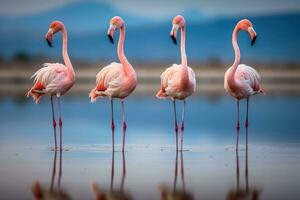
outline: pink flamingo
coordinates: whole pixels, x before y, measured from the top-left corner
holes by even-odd
[[[52,121],[54,132],[54,150],[58,149],[57,148],[56,135],[56,124],[54,112],[53,97],[55,94],[58,100],[58,112],[60,132],[60,152],[62,149],[62,121],[60,107],[60,97],[68,91],[73,85],[75,81],[75,73],[68,55],[67,46],[67,31],[65,27],[62,22],[58,21],[53,21],[50,25],[49,29],[45,37],[50,47],[52,47],[52,38],[54,34],[60,31],[62,32],[63,40],[62,50],[62,54],[65,65],[58,63],[45,63],[42,68],[35,72],[31,78],[34,78],[34,86],[28,91],[26,95],[27,97],[32,96],[33,100],[38,103],[41,97],[46,94],[50,95],[51,99],[52,115]]]
[[[96,101],[96,97],[109,97],[111,104],[111,118],[112,140],[112,147],[114,152],[114,132],[115,126],[114,122],[113,105],[113,99],[117,98],[121,99],[122,112],[123,126],[123,143],[122,150],[124,153],[125,139],[125,134],[127,126],[126,124],[124,106],[124,99],[133,92],[136,87],[137,83],[137,78],[136,73],[134,69],[125,56],[123,48],[124,44],[125,36],[125,22],[120,16],[116,16],[111,19],[110,24],[107,34],[111,42],[113,43],[113,36],[116,29],[120,29],[120,35],[119,39],[117,52],[120,63],[116,63],[114,62],[107,66],[102,69],[96,76],[96,87],[90,92],[89,96],[92,102]]]
[[[251,40],[251,45],[253,45],[256,39],[257,34],[256,33],[251,22],[245,19],[238,22],[233,32],[232,37],[232,42],[235,54],[235,59],[233,65],[226,71],[224,79],[224,87],[227,92],[232,96],[237,99],[237,121],[236,128],[237,132],[236,139],[236,150],[238,150],[238,142],[240,125],[239,122],[239,100],[246,98],[247,100],[247,108],[245,126],[247,130],[248,127],[248,120],[249,98],[250,96],[264,92],[260,85],[259,80],[260,82],[260,76],[255,69],[249,66],[243,64],[239,64],[240,60],[240,51],[237,42],[237,36],[239,31],[242,30],[246,31],[249,33]],[[246,131],[246,149],[248,149],[248,135]]]
[[[176,150],[178,150],[178,129],[176,111],[176,99],[184,101],[182,114],[181,133],[181,151],[183,143],[184,119],[185,109],[186,100],[184,100],[194,92],[196,87],[196,83],[195,74],[192,68],[188,67],[185,49],[185,34],[186,30],[184,17],[180,15],[174,17],[172,22],[173,26],[170,35],[174,43],[177,44],[177,40],[176,40],[178,28],[182,29],[181,30],[181,65],[174,64],[170,67],[165,70],[161,75],[161,87],[156,96],[161,99],[164,99],[170,96],[173,102],[175,121],[176,145]]]

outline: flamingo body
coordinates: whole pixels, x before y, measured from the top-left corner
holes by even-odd
[[[109,65],[103,68],[96,76],[96,87],[91,91],[89,96],[90,96],[92,102],[96,101],[97,96],[98,97],[103,97],[107,96],[111,98],[118,98],[122,99],[125,98],[133,92],[136,87],[137,83],[137,77],[135,72],[133,71],[130,75],[126,75],[126,73],[122,64],[113,62]]]
[[[69,70],[66,67],[66,66],[60,63],[45,63],[42,68],[35,72],[31,78],[31,79],[34,78],[34,84],[32,88],[28,91],[26,95],[27,97],[32,96],[35,102],[38,103],[41,97],[46,94],[51,96],[59,94],[59,95],[63,95],[64,94],[74,85],[75,79],[74,75],[70,74]]]
[[[239,64],[235,74],[234,75],[235,83],[237,84],[232,84],[228,79],[229,74],[232,69],[232,67],[231,67],[226,71],[224,81],[224,87],[228,94],[229,94],[237,99],[243,99],[259,93],[262,93],[263,91],[259,83],[261,78],[257,71],[253,68],[244,64]]]
[[[195,74],[192,68],[188,67],[188,79],[183,80],[180,78],[182,73],[183,73],[183,68],[181,64],[180,65],[176,64],[173,64],[173,65],[165,70],[161,75],[161,88],[158,92],[156,96],[159,98],[163,99],[169,97],[176,99],[183,100],[192,95],[196,88],[196,83]]]

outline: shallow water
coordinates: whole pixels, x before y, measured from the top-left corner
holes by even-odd
[[[11,99],[3,99],[0,103],[0,161],[0,189],[1,199],[33,199],[32,188],[44,195],[61,195],[62,191],[72,199],[95,199],[97,195],[116,195],[140,200],[149,199],[171,199],[175,196],[180,199],[239,199],[235,196],[258,196],[258,199],[298,199],[300,195],[299,187],[300,183],[300,97],[274,96],[253,97],[250,102],[249,149],[247,155],[245,149],[245,130],[243,126],[240,131],[240,150],[237,155],[234,150],[235,134],[235,101],[229,97],[210,98],[206,97],[194,97],[187,101],[186,120],[184,136],[184,152],[176,154],[174,146],[175,138],[173,123],[172,105],[170,101],[162,101],[149,97],[129,97],[125,104],[128,128],[126,134],[126,153],[120,152],[122,133],[120,103],[115,100],[116,138],[116,152],[112,155],[111,148],[110,113],[109,102],[105,100],[90,104],[86,97],[66,98],[62,101],[64,152],[52,152],[53,133],[51,122],[50,100],[44,98],[38,106],[28,100],[24,102]],[[244,121],[245,101],[241,105],[241,126]],[[178,106],[178,119],[181,119],[181,102]]]

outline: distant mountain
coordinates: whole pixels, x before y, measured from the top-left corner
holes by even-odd
[[[71,58],[101,60],[101,59],[110,60],[116,59],[116,45],[111,45],[107,39],[106,32],[110,18],[115,15],[120,15],[126,20],[127,30],[125,46],[125,50],[126,54],[131,61],[153,61],[170,60],[170,62],[180,62],[180,57],[179,46],[174,46],[170,39],[169,34],[171,27],[171,17],[163,21],[159,21],[132,15],[127,13],[123,13],[105,4],[95,3],[75,3],[42,13],[20,17],[0,18],[0,55],[5,56],[10,56],[19,51],[23,51],[33,55],[36,54],[42,54],[56,56],[60,56],[61,46],[60,37],[55,37],[54,42],[54,48],[50,49],[46,46],[44,39],[44,35],[48,28],[49,23],[54,19],[58,19],[63,20],[68,29],[69,35],[69,53]],[[238,20],[247,17],[253,22],[254,27],[258,34],[258,38],[256,43],[252,48],[250,45],[249,36],[245,33],[239,34],[239,42],[242,55],[242,61],[246,60],[284,62],[289,61],[300,61],[300,13],[288,14],[280,14],[269,16],[243,16],[232,18],[224,18],[220,17],[212,19],[206,19],[199,13],[195,10],[189,9],[181,13],[186,17],[187,27],[187,39],[186,44],[188,59],[191,61],[201,61],[209,59],[233,60],[234,54],[232,49],[231,38],[232,31]]]

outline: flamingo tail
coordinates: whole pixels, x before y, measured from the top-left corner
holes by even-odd
[[[166,99],[168,97],[164,90],[162,89],[161,89],[157,92],[156,96],[157,98],[162,99]]]
[[[98,97],[102,97],[102,99],[104,95],[105,96],[103,93],[103,91],[100,91],[96,89],[98,88],[94,88],[94,90],[93,88],[89,94],[90,99],[91,97],[91,102],[95,102]]]
[[[25,95],[27,98],[31,96],[36,104],[38,103],[41,98],[44,94],[42,93],[38,93],[33,91],[36,90],[40,90],[44,89],[44,87],[40,82],[36,82],[35,84]]]

